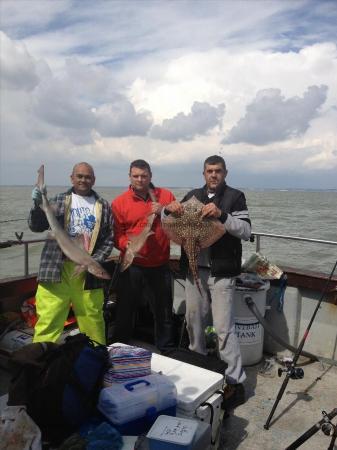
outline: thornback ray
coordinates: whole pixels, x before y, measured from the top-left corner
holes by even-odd
[[[137,235],[133,235],[129,237],[129,242],[121,261],[121,272],[125,271],[132,263],[135,257],[141,257],[137,254],[143,247],[148,237],[155,233],[151,230],[156,213],[152,213],[148,215],[147,221],[144,227],[141,232]],[[150,188],[149,193],[152,202],[156,202],[157,200],[153,190]]]
[[[216,218],[201,217],[201,212],[204,205],[194,196],[182,204],[183,208],[183,213],[178,217],[171,215],[163,219],[162,224],[163,229],[171,240],[184,248],[189,262],[189,267],[198,289],[201,294],[201,288],[199,282],[197,260],[201,249],[209,247],[224,235],[225,231],[224,225]]]
[[[75,269],[75,274],[78,274],[80,271],[85,270],[97,277],[103,279],[110,279],[111,277],[107,271],[93,258],[87,252],[71,239],[64,229],[61,226],[57,220],[47,197],[47,191],[44,182],[44,165],[41,165],[38,171],[38,177],[36,186],[39,188],[42,193],[42,203],[40,206],[44,212],[48,221],[52,234],[62,251],[66,256],[80,267]]]

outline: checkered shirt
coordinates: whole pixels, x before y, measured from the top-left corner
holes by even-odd
[[[39,282],[61,282],[61,273],[62,267],[65,257],[55,239],[47,239],[42,251],[38,276]],[[97,201],[102,204],[102,211],[100,227],[96,241],[91,256],[99,262],[103,262],[111,253],[113,246],[112,214],[110,206],[108,202],[99,196],[96,192],[92,191]],[[68,191],[57,195],[49,200],[53,208],[55,216],[62,227],[65,227],[66,204],[71,201],[72,189]],[[34,232],[42,232],[50,229],[49,224],[44,213],[40,207],[33,207],[30,211],[28,222],[29,228]],[[103,282],[88,272],[86,274],[85,289],[94,289],[102,287]]]

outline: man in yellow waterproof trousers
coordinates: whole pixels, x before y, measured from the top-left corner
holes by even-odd
[[[56,342],[61,334],[71,305],[75,314],[80,331],[98,343],[105,344],[105,332],[103,314],[104,295],[103,290],[103,281],[88,272],[77,274],[75,264],[64,255],[56,240],[48,238],[42,251],[38,276],[39,283],[36,295],[36,307],[38,319],[35,327],[34,342],[41,342],[45,341]],[[95,182],[95,177],[93,169],[88,163],[82,162],[74,166],[71,176],[72,188],[66,192],[56,195],[50,202],[57,220],[71,238],[77,239],[80,237],[85,250],[97,261],[101,263],[105,261],[111,253],[113,246],[112,215],[110,205],[91,189]],[[42,193],[36,186],[32,193],[34,205],[30,212],[28,221],[30,229],[35,232],[41,232],[47,230],[49,226],[46,216],[40,206],[42,202]]]

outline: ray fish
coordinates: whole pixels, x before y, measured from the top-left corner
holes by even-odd
[[[201,214],[204,204],[198,200],[195,196],[182,203],[183,208],[183,212],[181,216],[177,217],[170,215],[162,220],[162,225],[164,230],[170,239],[177,244],[183,247],[189,261],[189,267],[194,280],[199,291],[201,294],[201,289],[199,281],[198,268],[198,256],[201,249],[208,247],[218,240],[225,232],[224,225],[218,219],[205,217],[202,219]]]

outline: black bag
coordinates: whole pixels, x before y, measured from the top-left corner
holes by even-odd
[[[163,355],[168,357],[200,367],[206,369],[219,373],[224,375],[226,370],[228,366],[227,363],[221,360],[215,356],[204,355],[190,350],[185,348],[174,348],[163,352]]]
[[[44,439],[56,444],[62,441],[76,429],[95,412],[99,391],[108,361],[108,351],[104,345],[96,345],[84,334],[66,337],[66,342],[60,345],[51,343],[34,343],[13,352],[10,363],[13,375],[9,389],[8,405],[26,405],[28,413],[40,428]]]

